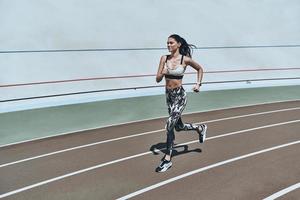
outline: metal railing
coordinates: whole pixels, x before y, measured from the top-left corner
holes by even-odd
[[[45,95],[36,96],[19,98],[14,98],[10,99],[0,100],[0,103],[28,100],[45,98],[56,97],[75,95],[95,93],[106,92],[116,91],[129,90],[134,90],[154,88],[165,87],[165,86],[161,84],[159,85],[155,85],[141,86],[133,87],[113,88],[94,90],[84,91],[65,93]],[[23,83],[14,84],[0,85],[0,88],[5,88],[25,86],[30,86],[46,84],[53,84],[73,82],[94,81],[100,80],[121,79],[135,78],[146,77],[153,77],[157,74],[141,74],[139,75],[117,76],[98,77],[84,78],[77,79],[59,80],[39,82]],[[300,80],[300,77],[273,77],[275,78],[252,79],[228,80],[215,81],[211,81],[203,82],[202,85],[209,84],[213,84],[236,83],[247,83],[263,81],[269,81],[292,80]],[[211,71],[203,72],[207,74],[220,73],[241,73],[250,72],[273,71],[277,71],[296,70],[300,70],[300,68],[295,67],[289,68],[263,68],[235,70],[229,70]],[[185,83],[182,85],[192,85],[196,83]],[[194,72],[185,74],[195,74]]]
[[[77,49],[48,49],[28,50],[0,50],[0,54],[10,54],[29,53],[50,53],[71,52],[92,52],[113,51],[150,51],[163,50],[167,50],[167,48],[165,47],[150,47],[146,48],[97,48]],[[200,50],[219,49],[239,49],[260,48],[296,48],[300,47],[300,44],[280,44],[276,45],[249,45],[229,46],[206,46],[193,48],[196,49]]]
[[[10,84],[0,85],[0,88],[13,87],[25,86],[36,85],[50,84],[65,83],[72,82],[93,81],[101,80],[120,79],[136,78],[147,77],[154,77],[157,75],[155,74],[138,74],[140,75],[136,75],[116,76],[94,77],[81,78],[75,79],[60,80],[44,81],[40,82],[20,83]],[[287,68],[263,68],[249,69],[229,70],[206,71],[205,70],[204,74],[225,73],[240,73],[249,72],[270,71],[281,71],[296,70],[300,70],[300,67],[291,67]],[[184,74],[196,74],[196,72],[188,72]]]

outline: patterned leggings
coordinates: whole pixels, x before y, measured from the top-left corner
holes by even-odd
[[[167,155],[171,156],[175,138],[174,129],[177,131],[183,131],[196,130],[198,127],[198,125],[191,124],[182,122],[181,115],[187,103],[187,95],[183,87],[181,85],[181,87],[173,89],[166,89],[166,100],[168,108],[169,116],[166,123],[167,139],[166,143],[167,149]]]

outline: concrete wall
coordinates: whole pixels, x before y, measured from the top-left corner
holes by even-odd
[[[187,1],[175,0],[132,0],[128,1],[120,0],[107,1],[101,0],[41,0],[0,0],[0,85],[96,77],[144,74],[155,74],[160,56],[168,53],[166,49],[161,49],[98,51],[100,49],[164,48],[168,36],[173,33],[179,34],[200,48],[194,51],[193,58],[205,67],[205,71],[246,69],[283,68],[300,68],[300,11],[300,1],[296,0],[285,1],[281,0],[234,0],[230,1],[222,0],[191,0]],[[90,81],[12,87],[0,87],[0,101],[17,98],[125,87],[134,87],[155,85],[154,77]],[[163,93],[163,87],[145,90],[136,90],[89,94],[0,103],[0,112],[47,106],[133,96]],[[237,73],[206,74],[204,78],[205,82],[246,79],[288,77],[300,77],[300,70],[295,70]],[[201,90],[212,90],[233,88],[299,84],[299,79],[288,81],[278,81],[226,84],[205,84]],[[204,48],[207,47],[227,47],[254,46],[258,48]],[[195,76],[187,75],[184,81],[191,82],[195,81]],[[92,51],[82,51],[90,48]],[[288,45],[299,45],[292,47]]]

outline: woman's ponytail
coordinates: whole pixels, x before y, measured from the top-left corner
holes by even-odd
[[[177,34],[173,34],[169,36],[170,39],[170,37],[174,39],[181,44],[180,48],[179,49],[179,53],[185,56],[192,57],[192,48],[196,48],[196,46],[191,44],[188,44],[186,40],[178,35]]]

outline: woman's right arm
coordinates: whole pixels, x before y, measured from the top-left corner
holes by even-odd
[[[156,82],[158,83],[162,80],[164,76],[167,72],[167,69],[164,68],[164,65],[166,60],[166,56],[162,56],[160,60],[160,61],[156,77]]]

